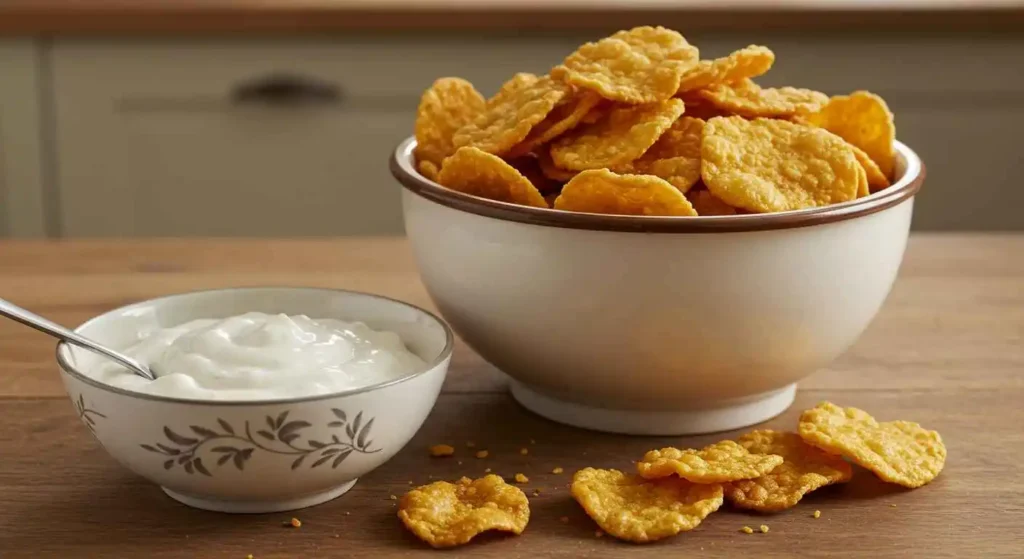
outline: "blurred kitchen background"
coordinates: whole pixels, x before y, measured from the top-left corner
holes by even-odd
[[[387,158],[398,141],[411,133],[419,93],[437,77],[454,74],[471,80],[487,96],[516,71],[546,72],[579,44],[637,24],[660,24],[681,31],[708,59],[752,43],[767,45],[778,55],[774,69],[759,81],[765,85],[797,85],[835,94],[866,88],[882,95],[896,114],[898,138],[917,150],[927,164],[928,177],[915,209],[916,230],[1024,230],[1024,1],[804,0],[800,1],[712,0],[418,0],[0,0],[0,236],[29,237],[161,236],[277,236],[397,234],[402,231],[399,188],[388,172]]]

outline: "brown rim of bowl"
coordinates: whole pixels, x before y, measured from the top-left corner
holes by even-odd
[[[524,206],[482,198],[446,188],[422,176],[415,170],[413,153],[416,143],[414,137],[409,137],[399,144],[392,155],[390,162],[391,173],[407,190],[433,202],[458,210],[496,219],[550,227],[605,231],[655,233],[688,233],[743,232],[787,229],[826,224],[865,216],[887,209],[913,197],[920,190],[925,178],[925,166],[915,152],[900,142],[895,142],[897,157],[905,162],[905,171],[898,181],[889,187],[860,199],[828,206],[768,214],[751,214],[731,216],[709,216],[689,217],[667,216],[629,216],[594,214]]]

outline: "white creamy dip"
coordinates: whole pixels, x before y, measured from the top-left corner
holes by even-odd
[[[376,331],[361,323],[350,323],[337,320],[252,312],[230,318],[196,320],[174,327],[145,329],[139,333],[139,340],[122,351],[150,366],[159,378],[149,381],[108,360],[98,361],[85,373],[101,382],[128,390],[171,397],[216,400],[259,400],[319,395],[372,385],[408,375],[426,367],[425,362],[407,349],[397,333]]]

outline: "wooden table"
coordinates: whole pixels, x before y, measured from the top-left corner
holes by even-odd
[[[121,468],[102,450],[76,418],[55,371],[52,340],[11,322],[0,322],[0,557],[228,557],[387,557],[407,553],[438,557],[400,527],[391,495],[401,495],[412,483],[482,474],[486,467],[507,476],[521,471],[530,477],[532,520],[523,537],[487,537],[453,552],[498,557],[806,556],[853,557],[1020,557],[1024,546],[1024,375],[1024,236],[919,235],[913,238],[899,279],[882,312],[855,347],[833,365],[802,382],[795,406],[767,426],[792,429],[800,411],[823,399],[864,408],[884,419],[911,419],[942,432],[950,451],[945,470],[934,483],[912,492],[882,483],[861,469],[849,485],[818,491],[792,510],[768,517],[722,509],[694,531],[650,546],[634,546],[595,536],[595,526],[571,499],[565,486],[574,470],[587,465],[625,468],[646,449],[668,444],[696,447],[736,433],[679,438],[634,438],[593,433],[553,424],[525,412],[507,396],[501,375],[464,345],[457,347],[450,375],[436,408],[418,435],[402,452],[334,502],[294,513],[304,523],[298,530],[281,526],[292,514],[232,516],[189,509],[165,497],[158,488]],[[69,325],[119,305],[172,292],[214,287],[275,284],[326,286],[371,291],[429,306],[404,240],[0,242],[0,295]],[[425,447],[442,441],[458,446],[457,457],[430,460]],[[491,451],[489,459],[475,459],[463,445],[467,440]],[[742,535],[741,526],[768,524],[769,534]],[[562,476],[549,473],[556,465],[566,469]]]

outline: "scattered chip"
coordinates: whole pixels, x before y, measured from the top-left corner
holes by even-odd
[[[840,457],[820,450],[806,443],[795,433],[770,430],[757,430],[741,436],[736,441],[752,453],[778,455],[783,457],[783,463],[761,477],[754,479],[735,481],[725,486],[725,497],[737,507],[764,512],[780,511],[794,506],[808,493],[826,485],[848,482],[852,477],[851,465]]]
[[[804,441],[827,452],[844,456],[876,474],[881,479],[910,488],[919,487],[935,479],[943,469],[947,452],[939,433],[925,429],[916,423],[907,421],[895,421],[880,423],[863,410],[851,407],[843,408],[829,402],[823,402],[814,408],[804,411],[800,418],[799,435]]]
[[[640,175],[621,175],[602,169],[581,172],[562,188],[561,193],[555,202],[555,209],[591,213],[627,215],[668,216],[693,216],[697,214],[684,195],[669,183],[657,177]]]
[[[602,530],[620,539],[638,543],[650,542],[693,529],[705,518],[720,507],[723,501],[722,488],[717,484],[695,484],[679,478],[669,478],[658,480],[646,480],[635,475],[627,475],[617,470],[606,470],[585,468],[574,475],[570,493]]]
[[[417,142],[415,156],[420,163],[427,162],[433,165],[433,176],[427,175],[421,164],[420,169],[432,181],[443,160],[454,152],[453,136],[458,129],[468,124],[484,110],[484,99],[471,83],[460,78],[447,77],[438,79],[422,95],[417,111],[415,126],[415,135]]]
[[[713,118],[706,125],[702,145],[702,178],[710,192],[731,206],[753,212],[775,212],[827,205],[856,199],[862,181],[863,169],[847,143],[839,137],[824,130],[782,120],[764,119],[747,120],[740,117]]]
[[[701,61],[683,75],[678,91],[682,93],[707,87],[719,83],[732,83],[745,79],[759,76],[767,72],[773,65],[775,58],[774,53],[766,47],[754,45],[750,45],[723,58]]]
[[[564,469],[561,467],[555,467],[552,471],[553,474],[560,474],[564,472]]]
[[[454,132],[453,143],[455,147],[475,147],[489,153],[500,155],[505,154],[526,138],[532,128],[543,120],[570,91],[567,85],[545,76],[538,78],[529,74],[518,74],[505,84],[496,95],[487,101],[483,111],[471,122]]]
[[[895,136],[894,116],[883,99],[877,95],[866,91],[856,91],[847,96],[833,96],[820,111],[804,116],[808,123],[825,128],[848,141],[865,152],[869,158],[875,162],[883,175],[888,181],[893,175],[895,160],[894,142]]]
[[[690,449],[665,448],[647,452],[637,466],[638,472],[643,478],[656,479],[670,477],[675,475],[695,483],[721,483],[760,477],[770,472],[783,462],[783,458],[775,454],[753,453],[734,441],[726,440],[708,446],[700,450]]]
[[[448,547],[465,544],[478,534],[490,530],[499,530],[521,535],[530,518],[529,502],[522,490],[506,483],[498,475],[488,475],[475,481],[464,477],[454,483],[441,481],[413,489],[401,498],[398,515],[406,527],[418,537],[436,548]]]
[[[514,157],[532,152],[540,146],[549,142],[555,138],[576,127],[599,103],[602,99],[597,94],[590,92],[583,92],[556,106],[548,116],[531,130],[525,139],[510,150],[509,156]]]
[[[548,207],[542,195],[533,184],[514,168],[499,157],[472,147],[459,148],[455,154],[446,159],[436,182],[454,190],[488,199],[536,207]]]
[[[421,175],[432,181],[436,182],[439,171],[439,166],[428,160],[422,160],[418,162],[417,168]]]
[[[815,510],[812,516],[816,519],[820,518],[821,514],[821,511],[819,510]]]
[[[762,524],[759,528],[762,533],[768,533],[769,531],[769,527],[766,525]]]
[[[580,170],[608,168],[629,163],[643,155],[684,112],[683,102],[678,99],[670,99],[665,101],[644,105],[612,109],[594,124],[582,125],[555,141],[551,147],[551,157],[558,167],[571,170]]]
[[[595,43],[587,43],[566,58],[562,65],[555,67],[551,72],[551,76],[581,88],[592,90],[607,99],[628,103],[649,103],[668,99],[678,91],[681,76],[698,62],[699,52],[677,32],[660,27],[649,27],[645,26],[619,32]]]
[[[446,457],[454,455],[455,449],[451,445],[443,444],[437,444],[439,445],[434,445],[429,448],[429,454],[433,457]]]
[[[716,216],[737,215],[737,210],[716,197],[707,190],[691,190],[686,193],[687,198],[699,216]]]
[[[751,527],[747,526],[743,526],[740,531],[746,534],[752,534],[755,532],[754,531]]]
[[[489,451],[485,450],[480,450],[475,453],[475,457],[479,459],[483,459],[488,457],[489,455]]]
[[[520,484],[529,482],[529,478],[525,475],[521,473],[515,473],[514,478],[515,482]]]
[[[749,78],[730,84],[721,83],[699,91],[698,95],[720,109],[747,117],[786,117],[800,114],[816,112],[829,101],[828,96],[816,91],[792,87],[772,88],[762,88]]]

